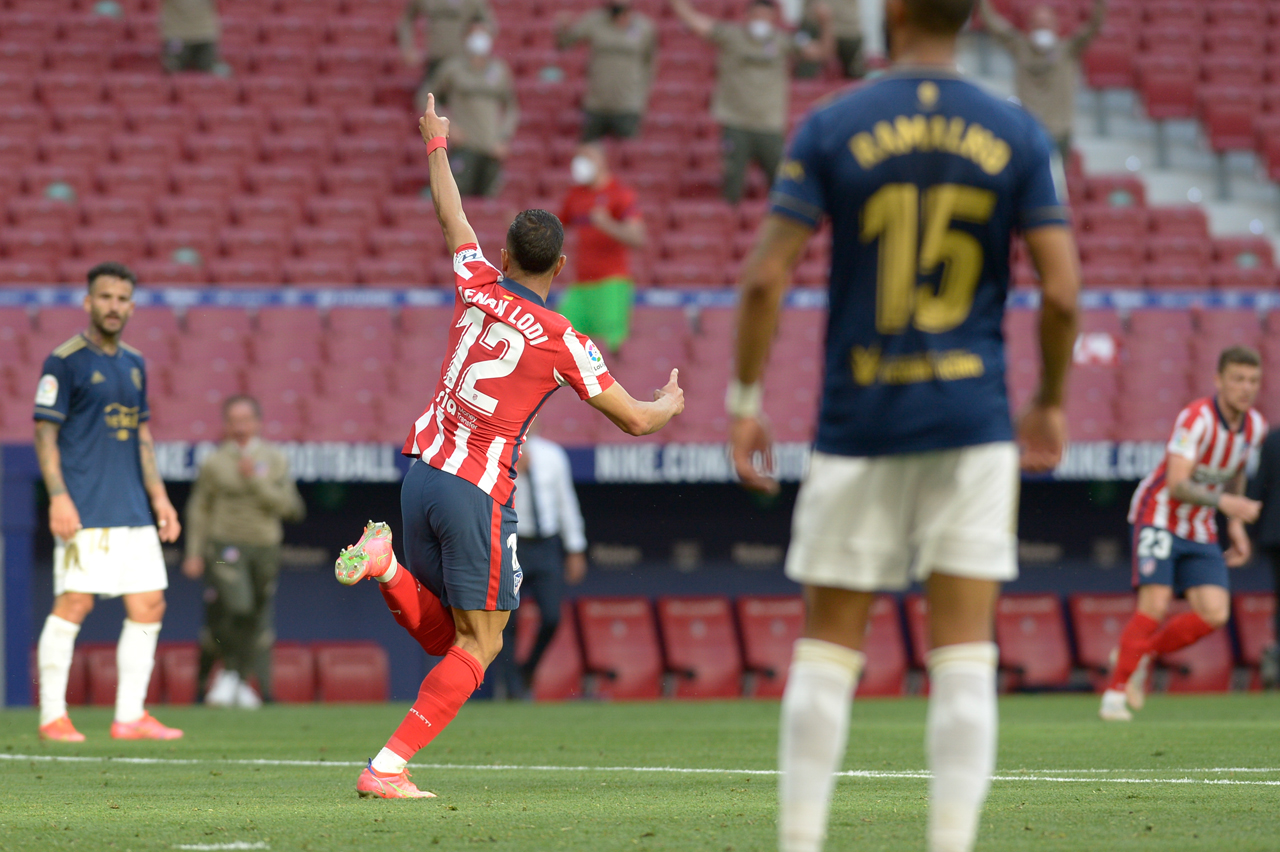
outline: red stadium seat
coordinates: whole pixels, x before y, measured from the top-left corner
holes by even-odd
[[[283,703],[310,703],[316,700],[317,688],[316,665],[316,655],[312,648],[299,643],[277,642],[272,649],[272,696],[274,700]]]
[[[130,198],[119,199],[113,198],[90,197],[81,201],[79,209],[85,225],[97,227],[112,226],[134,229],[142,229],[151,223],[150,209],[142,200]]]
[[[1259,667],[1264,651],[1276,642],[1274,619],[1276,602],[1274,594],[1262,592],[1243,592],[1232,595],[1232,616],[1240,653],[1240,661],[1246,666],[1255,670]]]
[[[238,194],[241,183],[241,170],[236,167],[192,165],[174,165],[170,171],[170,178],[174,191],[178,194],[198,197],[227,199]]]
[[[149,229],[146,235],[151,256],[159,260],[188,261],[207,261],[217,255],[217,245],[212,234],[206,231],[176,230],[164,228]]]
[[[110,149],[113,161],[118,165],[129,166],[148,166],[166,173],[181,154],[181,147],[176,137],[155,136],[130,134],[123,134],[112,137]]]
[[[41,198],[28,198],[18,197],[10,200],[7,206],[10,221],[18,228],[26,230],[47,231],[67,231],[75,224],[77,209],[71,202]]]
[[[29,78],[33,77],[41,68],[43,64],[43,57],[41,51],[33,45],[13,42],[8,42],[0,45],[0,74]]]
[[[281,262],[288,254],[288,243],[283,231],[251,228],[223,228],[219,235],[223,254],[228,258],[240,261],[271,262]]]
[[[321,702],[383,702],[389,698],[389,662],[385,648],[374,642],[351,642],[347,643],[314,643],[318,696]]]
[[[1107,594],[1090,594],[1081,593],[1068,596],[1067,603],[1075,639],[1076,662],[1088,672],[1097,691],[1102,691],[1106,684],[1106,675],[1111,666],[1110,655],[1118,647],[1120,635],[1135,609],[1135,596],[1129,593]]]
[[[1256,289],[1260,290],[1273,288],[1277,282],[1276,270],[1269,268],[1239,268],[1232,266],[1215,266],[1210,268],[1210,282],[1212,287],[1220,289]]]
[[[928,653],[931,647],[928,616],[928,601],[924,595],[912,593],[903,597],[903,605],[911,648],[911,660],[913,668],[926,669]]]
[[[69,253],[70,243],[66,231],[48,231],[42,230],[32,231],[12,229],[0,230],[0,247],[3,251],[6,259],[13,261],[56,263]]]
[[[40,99],[46,106],[54,109],[98,104],[102,101],[104,88],[101,75],[48,73],[39,77],[37,83]]]
[[[302,106],[306,103],[308,90],[305,77],[297,76],[276,76],[274,77],[248,77],[242,83],[242,91],[245,102],[249,105],[268,110],[282,108]]]
[[[124,263],[131,264],[143,251],[144,243],[142,235],[133,231],[83,229],[76,232],[73,239],[73,244],[78,255],[83,258],[95,261],[99,258],[108,257],[115,258]]]
[[[45,51],[46,62],[49,70],[58,73],[85,75],[101,75],[107,71],[111,62],[111,54],[101,49],[101,45],[55,43],[48,46]],[[98,38],[108,38],[103,34],[99,34]]]
[[[240,341],[247,337],[251,329],[251,318],[248,312],[239,308],[229,308],[202,306],[197,305],[188,309],[184,318],[187,333],[190,337],[198,339],[213,339],[225,342]]]
[[[800,636],[804,619],[804,602],[799,596],[741,596],[735,602],[743,647],[745,666],[752,675],[751,681],[755,687],[749,693],[755,697],[779,697],[783,694],[794,642]]]
[[[353,286],[356,282],[354,260],[346,261],[338,259],[321,259],[317,260],[302,258],[286,259],[282,264],[283,275],[285,283],[316,287],[340,287]]]
[[[160,642],[157,648],[155,662],[157,670],[161,671],[161,680],[163,684],[163,702],[169,704],[183,705],[195,703],[198,689],[199,647],[195,642]]]
[[[302,17],[269,17],[263,19],[261,29],[262,39],[265,44],[277,47],[290,47],[305,51],[310,51],[319,45],[323,38],[323,22],[317,19]]]
[[[181,74],[173,77],[173,94],[176,101],[192,110],[201,110],[217,107],[231,107],[239,104],[239,88],[236,82],[232,79],[206,74]]]
[[[223,225],[227,218],[227,206],[216,200],[178,196],[161,198],[156,203],[158,218],[164,227],[175,230],[198,231],[215,231]]]
[[[650,604],[646,597],[624,598],[579,598],[576,603],[587,672],[596,676],[594,693],[598,698],[628,700],[660,697],[662,688],[662,662],[656,629]]]
[[[362,238],[378,220],[377,204],[373,200],[344,198],[339,199],[319,197],[312,199],[308,206],[308,213],[312,222],[318,229],[347,232]]]
[[[246,181],[252,192],[259,197],[267,197],[277,200],[288,200],[299,203],[313,194],[318,184],[317,171],[308,167],[261,165],[252,167],[246,170]]]
[[[276,286],[282,283],[281,263],[277,261],[259,261],[216,258],[209,262],[207,269],[211,282],[224,286]]]
[[[562,701],[580,697],[582,693],[583,662],[573,605],[568,600],[562,603],[560,625],[555,636],[540,660],[533,677],[532,689],[533,697],[539,701]],[[540,611],[533,599],[523,599],[520,604],[517,618],[516,661],[522,664],[529,658],[541,621]]]
[[[1163,237],[1180,237],[1194,239],[1203,239],[1208,237],[1208,222],[1203,208],[1197,205],[1152,206],[1148,212],[1149,227],[1153,234]]]
[[[40,261],[16,261],[2,260],[0,264],[0,286],[7,285],[29,286],[36,284],[46,284],[55,283],[56,277],[55,266],[52,262]],[[0,356],[0,361],[9,360]]]
[[[59,132],[73,136],[87,138],[101,150],[101,140],[121,132],[125,129],[125,115],[117,108],[98,105],[64,107],[54,111],[54,122]]]
[[[890,595],[879,595],[873,604],[869,614],[868,630],[864,640],[863,650],[866,656],[866,664],[857,689],[857,695],[861,697],[882,696],[899,696],[904,694],[908,667],[907,651],[900,613],[896,599]]]
[[[370,286],[395,287],[421,286],[430,284],[429,275],[420,263],[384,258],[362,258],[356,261],[356,275],[358,283]]]
[[[83,647],[85,657],[88,680],[88,703],[97,706],[113,706],[116,700],[117,674],[116,649],[115,644],[97,643],[86,643]],[[158,666],[153,671],[145,700],[149,704],[159,703],[163,695],[163,675]]]
[[[253,74],[265,76],[307,76],[315,72],[316,64],[314,56],[308,51],[285,47],[263,46],[253,50],[249,58]]]
[[[310,81],[309,90],[311,101],[316,107],[342,111],[350,109],[368,107],[369,87],[366,81],[328,76],[322,76]]]
[[[203,263],[187,263],[160,259],[141,259],[133,262],[132,266],[140,281],[150,286],[199,285],[210,283],[210,279],[204,268]]]
[[[358,234],[349,229],[329,229],[304,227],[294,230],[293,243],[300,257],[304,259],[350,265],[354,263],[356,256],[363,253]]]
[[[301,222],[300,207],[291,199],[282,199],[270,197],[242,196],[231,200],[231,214],[235,224],[242,229],[281,233],[290,231]]]
[[[1104,30],[1091,44],[1083,57],[1083,67],[1087,83],[1091,88],[1100,89],[1116,88],[1127,89],[1134,88],[1135,81],[1132,60],[1136,47],[1133,33]]]
[[[429,259],[443,251],[442,241],[428,235],[433,232],[403,229],[404,230],[373,230],[369,236],[369,242],[376,256],[385,260],[394,260],[417,265],[425,273]]]
[[[1217,692],[1230,690],[1233,670],[1233,656],[1229,637],[1226,630],[1219,629],[1190,646],[1160,657],[1158,662],[1168,670],[1167,691],[1171,693],[1204,692]],[[1169,618],[1190,610],[1190,606],[1183,600],[1176,600],[1171,603],[1168,613]]]
[[[657,602],[657,614],[665,652],[666,669],[675,675],[675,698],[727,698],[741,695],[742,662],[730,604],[726,597],[662,597]]]
[[[1233,265],[1242,268],[1273,268],[1273,252],[1270,241],[1262,237],[1237,237],[1233,238],[1215,238],[1212,243],[1215,262]]]
[[[1010,673],[1008,684],[1010,688],[1019,689],[1065,687],[1071,676],[1071,654],[1061,604],[1056,594],[1004,594],[997,603],[995,630],[1000,652],[1001,667]]]

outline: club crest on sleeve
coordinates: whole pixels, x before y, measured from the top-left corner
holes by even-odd
[[[41,377],[38,383],[37,392],[35,400],[35,404],[41,406],[51,406],[56,403],[59,387],[58,380],[52,375],[46,374]]]

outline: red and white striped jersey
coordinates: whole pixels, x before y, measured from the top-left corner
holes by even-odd
[[[1219,494],[1247,466],[1250,455],[1265,437],[1267,425],[1261,414],[1253,408],[1247,412],[1239,430],[1230,430],[1219,410],[1215,398],[1209,397],[1191,403],[1179,413],[1166,452],[1166,459],[1140,483],[1132,499],[1128,521],[1138,527],[1149,526],[1168,530],[1178,537],[1201,543],[1217,542],[1216,510],[1211,507],[1181,502],[1172,497],[1166,484],[1167,459],[1171,455],[1195,461],[1191,481]]]
[[[454,257],[456,300],[448,347],[433,400],[414,425],[402,452],[474,484],[501,504],[506,504],[514,490],[515,468],[526,433],[543,403],[558,387],[569,385],[586,401],[614,384],[600,353],[591,340],[575,331],[564,317],[546,308],[542,299],[526,287],[501,275],[485,258],[476,244],[461,245]]]

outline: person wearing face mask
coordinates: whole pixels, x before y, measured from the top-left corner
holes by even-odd
[[[980,11],[988,30],[1010,53],[1015,64],[1015,93],[1025,108],[1040,120],[1065,159],[1070,151],[1080,57],[1101,29],[1105,14],[1105,0],[1094,0],[1091,16],[1084,26],[1069,36],[1061,38],[1058,19],[1053,7],[1045,4],[1034,6],[1027,14],[1027,30],[1022,32],[998,12],[990,0],[980,0]]]
[[[505,61],[492,56],[493,42],[492,30],[484,19],[476,18],[470,25],[463,40],[464,54],[450,59],[440,66],[435,76],[419,92],[419,108],[424,109],[427,92],[447,96],[454,144],[451,163],[462,196],[496,195],[500,188],[502,162],[506,157],[519,120],[519,113],[512,74]]]
[[[423,69],[423,82],[431,78],[443,62],[464,52],[464,39],[472,21],[480,17],[489,25],[492,32],[496,27],[488,0],[408,0],[397,26],[397,38],[402,57],[407,66],[414,69]],[[427,21],[425,54],[419,49],[416,31],[417,23],[420,19]]]
[[[576,283],[565,290],[557,309],[575,327],[616,352],[628,336],[634,288],[631,267],[631,251],[642,247],[647,239],[643,219],[638,209],[636,193],[611,173],[604,151],[597,143],[581,144],[571,163],[572,186],[565,199],[559,216],[566,229],[574,229],[578,235]]]
[[[823,63],[835,53],[830,8],[816,3],[813,12],[819,29],[817,38],[800,37],[780,27],[778,10],[773,0],[750,0],[742,22],[722,21],[697,11],[688,0],[671,0],[672,9],[690,30],[718,47],[717,84],[712,103],[712,116],[722,125],[723,155],[723,197],[735,205],[743,196],[747,166],[755,161],[771,180],[782,158],[788,110],[788,90],[792,59]]]
[[[582,141],[592,141],[601,137],[632,138],[639,132],[641,115],[645,110],[654,73],[657,43],[657,29],[648,17],[632,9],[630,0],[611,0],[604,7],[587,12],[575,20],[567,12],[557,18],[556,45],[561,51],[585,42],[589,48],[586,91],[583,103],[584,117]]]

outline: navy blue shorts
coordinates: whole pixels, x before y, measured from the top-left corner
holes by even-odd
[[[402,484],[403,545],[410,572],[448,607],[464,610],[511,611],[518,607],[522,574],[516,554],[517,515],[512,507],[500,505],[472,483],[418,461],[411,466]]]
[[[1165,585],[1173,587],[1175,594],[1182,595],[1187,589],[1203,585],[1212,585],[1229,588],[1228,571],[1222,550],[1217,543],[1199,543],[1176,536],[1167,530],[1147,526],[1134,528],[1133,543],[1133,584],[1135,588],[1145,585]]]

